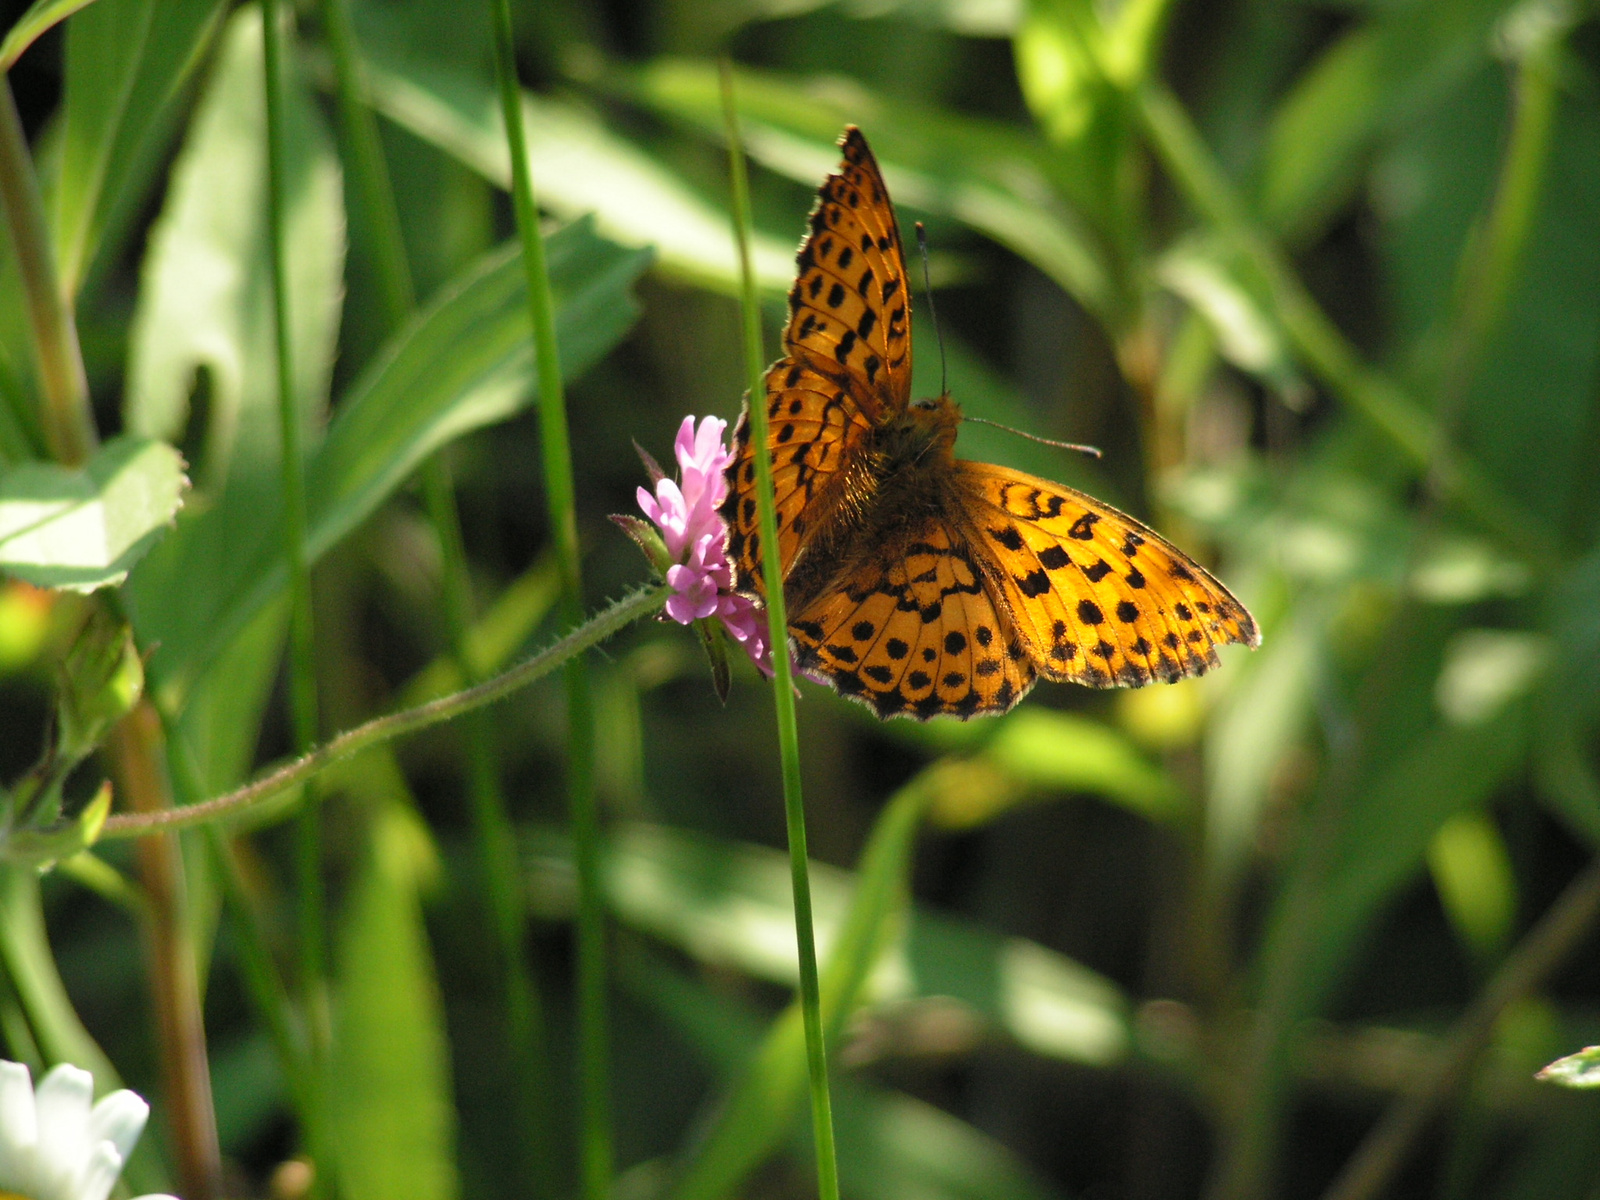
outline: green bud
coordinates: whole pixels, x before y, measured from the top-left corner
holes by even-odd
[[[93,752],[111,726],[135,707],[144,685],[143,666],[127,624],[101,606],[94,606],[62,663],[57,710],[57,756],[74,763]]]

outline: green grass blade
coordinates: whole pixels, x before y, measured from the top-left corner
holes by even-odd
[[[722,100],[730,149],[734,227],[741,265],[744,355],[749,384],[746,409],[754,453],[761,539],[770,550],[763,562],[769,643],[772,648],[773,680],[791,871],[799,973],[800,1004],[808,1068],[819,1193],[823,1200],[838,1200],[839,1186],[824,1032],[812,916],[793,671],[788,645],[783,573],[779,559],[776,510],[768,436],[759,297],[750,248],[751,219],[747,177],[730,65],[723,63]]]

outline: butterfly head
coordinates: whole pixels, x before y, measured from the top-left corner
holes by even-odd
[[[931,463],[945,461],[952,455],[958,426],[962,418],[958,404],[946,393],[936,397],[929,397],[912,401],[887,430],[887,447],[892,458],[909,463]]]

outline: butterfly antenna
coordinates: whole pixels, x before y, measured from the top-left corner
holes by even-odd
[[[924,277],[924,291],[928,301],[930,317],[933,324],[941,362],[941,395],[948,395],[945,349],[942,339],[942,332],[939,327],[929,273],[929,255],[925,226],[919,221],[915,225]]]
[[[1097,447],[1089,445],[1070,443],[1035,435],[997,422],[974,416],[963,416],[964,421],[988,425],[1026,439],[1057,448],[1078,452],[1097,459],[1102,456],[1102,451]]]

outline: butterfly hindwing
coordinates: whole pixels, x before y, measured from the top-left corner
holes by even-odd
[[[911,363],[910,304],[898,227],[881,172],[862,134],[852,125],[841,140],[843,162],[821,185],[797,259],[798,276],[789,296],[789,318],[784,337],[786,353],[794,359],[806,358],[851,389],[868,418],[876,424],[905,409],[910,397]]]
[[[1218,663],[1214,647],[1228,642],[1259,645],[1259,633],[1250,615],[1223,585],[1181,551],[1132,518],[1076,490],[1001,467],[956,460],[956,486],[972,498],[963,508],[971,527],[967,533],[982,550],[988,572],[1034,662],[1045,677],[1100,687],[1133,686],[1202,674]]]
[[[965,717],[1006,712],[1031,688],[1036,676],[1025,651],[996,607],[973,551],[943,516],[932,516],[888,562],[868,556],[846,568],[835,585],[790,620],[791,635],[802,670],[829,683],[842,694],[869,704],[882,718],[903,714],[923,718],[944,714]]]

